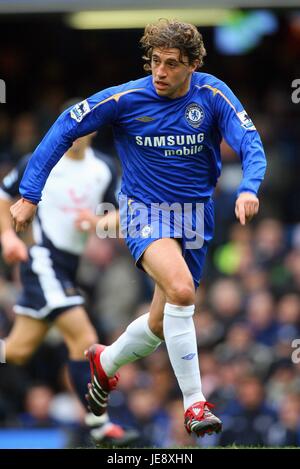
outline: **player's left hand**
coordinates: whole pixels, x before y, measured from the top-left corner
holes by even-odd
[[[244,192],[239,195],[236,201],[235,210],[236,217],[240,220],[241,225],[245,225],[248,222],[258,213],[259,207],[259,200],[255,194],[248,192]]]

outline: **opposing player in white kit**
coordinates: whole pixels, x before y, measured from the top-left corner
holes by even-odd
[[[14,199],[19,193],[19,183],[22,177],[30,155],[23,158],[16,168],[5,177],[0,188],[0,220],[2,253],[4,260],[8,263],[21,261],[20,274],[23,290],[15,308],[16,318],[10,334],[5,340],[7,362],[22,365],[30,358],[44,338],[52,323],[61,331],[69,352],[68,370],[75,390],[82,403],[86,405],[85,397],[86,387],[89,380],[89,366],[83,355],[84,350],[97,341],[97,334],[88,317],[83,305],[84,301],[78,290],[76,283],[76,274],[80,256],[84,249],[88,236],[87,228],[94,232],[99,219],[94,215],[97,205],[101,202],[110,202],[116,206],[115,194],[116,174],[114,166],[108,157],[92,149],[90,145],[92,135],[77,139],[52,172],[43,191],[43,198],[33,225],[33,234],[34,244],[28,249],[24,242],[16,235],[12,227],[9,209]],[[118,444],[127,444],[137,436],[135,431],[127,431],[110,421],[107,412],[101,418],[87,412],[86,421],[94,441]]]

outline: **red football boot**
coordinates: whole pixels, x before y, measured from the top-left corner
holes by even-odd
[[[198,436],[202,437],[206,434],[219,433],[222,429],[222,421],[209,410],[215,406],[205,401],[201,401],[194,404],[187,409],[184,415],[184,424],[186,429],[189,434],[193,432]]]
[[[91,374],[91,383],[88,384],[88,393],[86,396],[88,402],[91,410],[96,416],[99,416],[106,412],[108,403],[108,395],[116,386],[119,378],[119,374],[117,374],[113,377],[109,378],[103,369],[100,360],[100,355],[105,350],[105,345],[95,344],[90,347],[86,353],[87,358],[89,359]]]

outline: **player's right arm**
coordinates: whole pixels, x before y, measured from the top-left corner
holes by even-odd
[[[117,115],[117,107],[119,99],[122,94],[122,86],[107,89],[98,93],[70,108],[63,112],[56,121],[45,136],[32,155],[29,161],[20,184],[19,189],[22,199],[12,206],[10,209],[16,231],[23,231],[34,216],[37,204],[41,199],[42,190],[52,169],[62,156],[71,146],[74,140],[93,132],[106,124],[115,122]]]
[[[13,228],[11,215],[10,214],[10,208],[13,202],[14,198],[18,196],[18,187],[26,166],[29,157],[24,157],[20,162],[3,180],[0,186],[0,231],[2,252],[2,256],[5,262],[9,264],[20,261],[25,261],[28,259],[27,248],[25,244],[16,234]]]

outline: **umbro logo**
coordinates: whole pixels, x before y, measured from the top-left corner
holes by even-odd
[[[196,416],[198,416],[199,412],[200,414],[201,409],[197,408],[193,408],[193,411]]]
[[[136,120],[137,120],[141,122],[146,122],[144,123],[150,122],[156,119],[148,116],[142,116],[135,119]]]
[[[192,360],[196,354],[194,353],[190,353],[186,355],[182,357],[180,357],[184,360]]]

